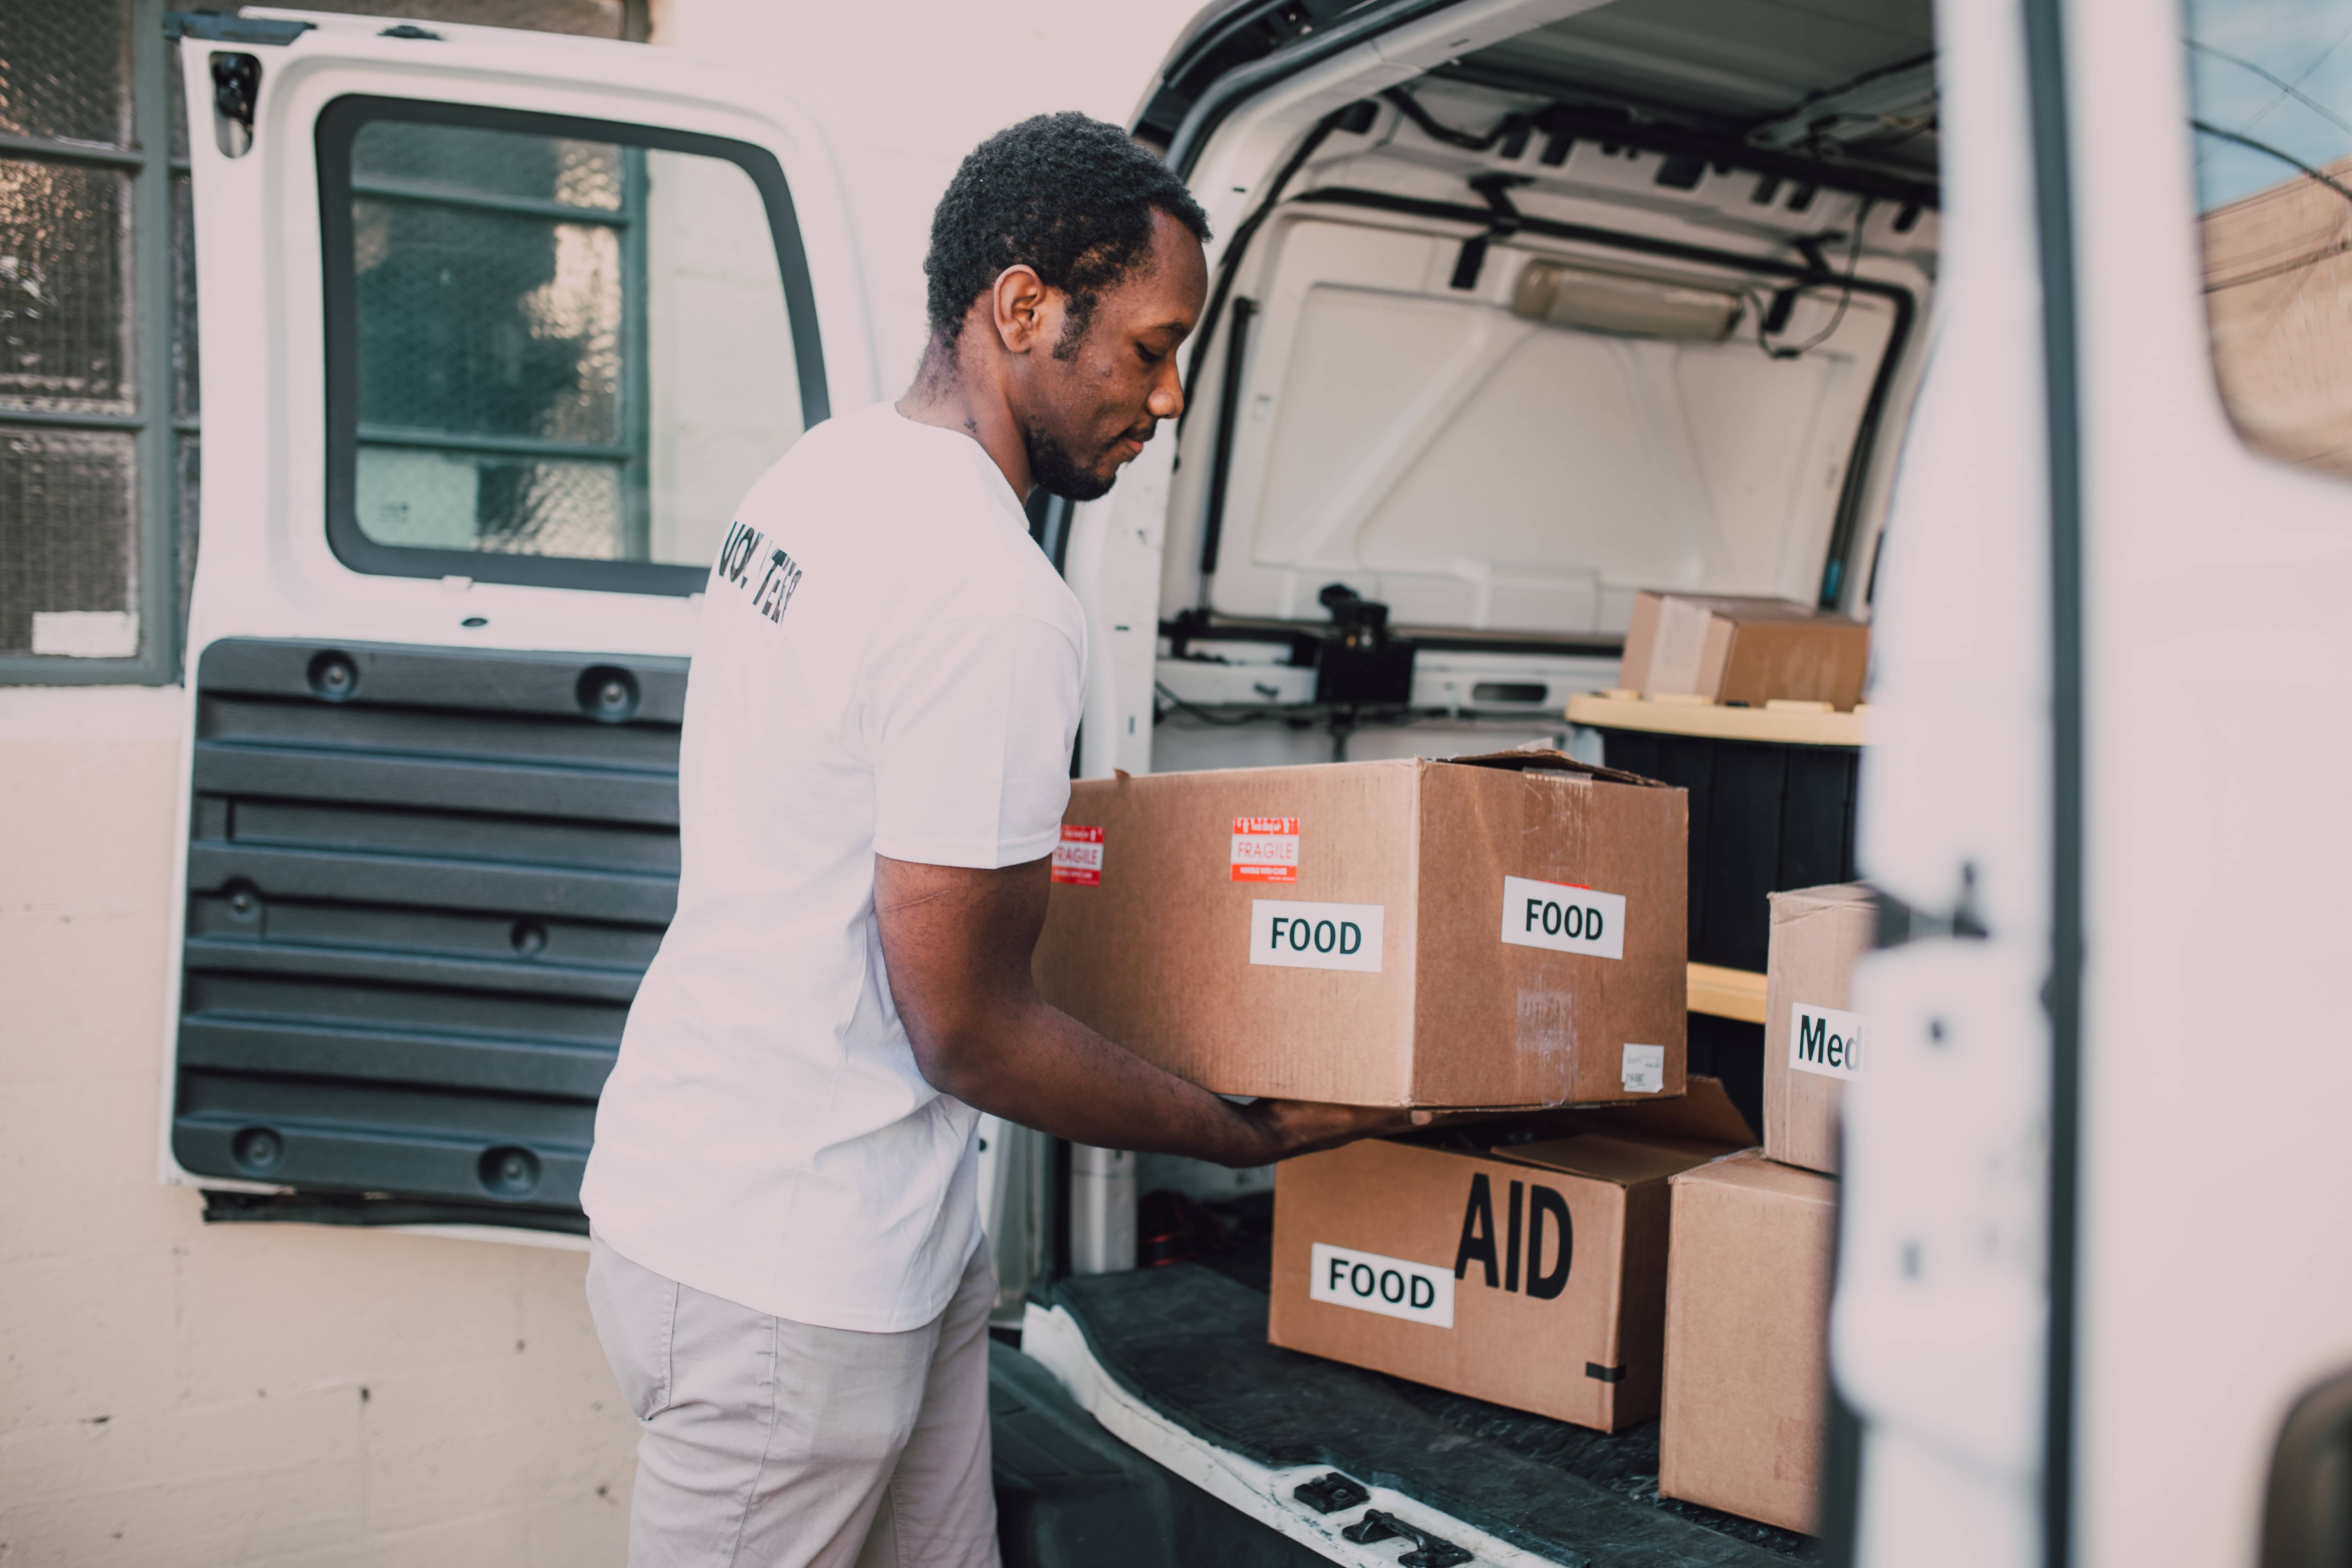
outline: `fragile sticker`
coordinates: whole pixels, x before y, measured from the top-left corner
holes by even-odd
[[[1665,1052],[1664,1046],[1627,1043],[1622,1047],[1622,1085],[1623,1091],[1631,1093],[1661,1093],[1664,1089]]]
[[[1504,880],[1501,940],[1506,943],[1622,961],[1626,901],[1623,896],[1577,886],[1507,876]]]
[[[1300,840],[1298,818],[1234,817],[1229,880],[1291,883],[1297,881]]]
[[[1860,1041],[1864,1019],[1859,1014],[1801,1004],[1792,1005],[1790,1065],[1792,1069],[1848,1080],[1858,1078]]]
[[[1061,829],[1061,839],[1053,851],[1051,879],[1055,883],[1098,887],[1104,860],[1104,830],[1098,826],[1064,825]]]
[[[1385,906],[1260,900],[1252,903],[1249,958],[1251,964],[1380,973]]]
[[[1451,1270],[1318,1242],[1311,1245],[1310,1300],[1442,1328],[1453,1327],[1453,1288],[1455,1281]]]

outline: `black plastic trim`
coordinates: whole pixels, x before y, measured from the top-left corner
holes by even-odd
[[[1203,578],[1213,577],[1216,571],[1230,473],[1232,450],[1236,426],[1238,400],[1244,384],[1249,325],[1256,306],[1253,300],[1242,296],[1232,300],[1224,375],[1221,391],[1206,513],[1203,523],[1200,569]]]
[[[291,43],[316,26],[309,21],[242,16],[238,15],[203,10],[189,12],[172,11],[164,13],[163,28],[165,38],[176,40],[184,37],[243,45],[284,46]]]
[[[352,141],[365,123],[387,120],[537,133],[722,158],[741,167],[761,192],[768,211],[793,341],[803,429],[829,417],[830,403],[815,301],[796,212],[782,167],[770,151],[748,142],[653,126],[418,100],[351,94],[332,100],[320,114],[315,128],[322,242],[326,391],[326,531],[331,548],[346,567],[368,574],[431,578],[458,575],[479,581],[583,590],[690,595],[705,589],[709,566],[522,555],[383,544],[366,537],[356,517],[357,359],[351,164]]]
[[[1196,16],[1161,65],[1158,85],[1135,124],[1135,134],[1157,147],[1166,148],[1196,100],[1223,75],[1288,46],[1344,14],[1357,0],[1234,0],[1213,16],[1207,11]]]
[[[1563,85],[1466,59],[1433,68],[1427,77],[1533,96],[1553,97],[1557,100],[1538,113],[1538,127],[1550,134],[1643,151],[1815,185],[1820,188],[1931,209],[1940,208],[1940,184],[1854,163],[1836,163],[1752,145],[1736,130],[1694,126],[1647,116],[1637,118],[1622,109],[1558,102]]]
[[[2287,1415],[2274,1447],[2263,1500],[2259,1568],[2339,1568],[2352,1558],[2352,1372],[2339,1372],[2304,1392]]]
[[[2049,505],[2052,711],[2052,952],[2043,997],[2051,1026],[2049,1196],[2046,1271],[2049,1289],[2042,1495],[2043,1568],[2067,1568],[2073,1558],[2080,1199],[2082,973],[2084,942],[2084,801],[2083,504],[2080,374],[2064,8],[2057,0],[2025,0],[2023,39],[2032,129],[2035,207],[2042,288]]]
[[[677,858],[677,755],[688,665],[684,659],[230,638],[208,647],[195,666],[196,711],[172,1151],[190,1173],[292,1186],[299,1197],[210,1216],[359,1224],[462,1223],[475,1209],[420,1218],[418,1205],[488,1205],[514,1224],[574,1231],[596,1100],[618,1047],[627,1009],[675,908]],[[364,1194],[392,1194],[390,1207],[353,1206]]]
[[[1390,0],[1389,4],[1368,6],[1321,32],[1303,36],[1259,58],[1227,70],[1206,86],[1188,108],[1168,147],[1164,161],[1182,178],[1190,179],[1195,163],[1217,128],[1236,109],[1255,93],[1368,39],[1455,5],[1460,0]]]
[[[584,1215],[554,1211],[527,1211],[457,1204],[425,1202],[369,1195],[297,1193],[262,1194],[202,1189],[205,1205],[201,1217],[207,1223],[289,1223],[368,1226],[474,1225],[542,1230],[587,1236],[590,1227]]]
[[[1413,645],[1417,651],[1532,654],[1569,657],[1622,658],[1623,641],[1621,637],[1572,634],[1486,634],[1401,624],[1391,628],[1392,635]],[[1221,640],[1293,645],[1295,667],[1315,663],[1311,648],[1332,632],[1332,622],[1236,616],[1192,609],[1160,622],[1159,634],[1179,646],[1194,641]]]

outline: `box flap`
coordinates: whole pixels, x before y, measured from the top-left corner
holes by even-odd
[[[1675,1187],[1696,1183],[1750,1189],[1790,1199],[1832,1205],[1838,1201],[1837,1177],[1775,1162],[1765,1157],[1760,1151],[1748,1148],[1675,1173],[1671,1179]]]
[[[1522,772],[1573,773],[1613,783],[1656,788],[1678,787],[1623,771],[1584,763],[1551,748],[1524,747],[1504,752],[1448,758],[1431,762],[1430,766],[1466,765]]]
[[[1721,1144],[1712,1142],[1601,1131],[1595,1131],[1493,1151],[1493,1157],[1630,1186],[1666,1179],[1722,1156]]]
[[[1572,1110],[1562,1120],[1582,1130],[1607,1130],[1660,1139],[1677,1139],[1714,1145],[1718,1151],[1751,1146],[1759,1139],[1730,1100],[1719,1079],[1693,1074],[1687,1078],[1685,1093],[1678,1098]]]
[[[1777,923],[1801,919],[1827,909],[1843,909],[1856,905],[1874,906],[1875,892],[1864,883],[1848,883],[1776,891],[1768,894],[1771,921]]]
[[[1661,605],[1679,605],[1696,607],[1710,616],[1734,621],[1770,621],[1860,625],[1853,617],[1793,600],[1768,596],[1718,595],[1660,592]]]

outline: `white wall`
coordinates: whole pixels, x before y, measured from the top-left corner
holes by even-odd
[[[1202,0],[1026,0],[1013,8],[930,2],[896,8],[785,0],[651,0],[654,42],[761,68],[816,116],[827,132],[852,204],[877,321],[883,384],[897,389],[910,378],[924,342],[922,262],[932,209],[961,158],[987,135],[1032,114],[1073,108],[1124,125],[1139,102],[1145,84]]]
[[[562,1564],[620,1561],[635,1433],[581,1304],[584,1253],[309,1226],[202,1224],[199,1194],[155,1181],[168,908],[184,698],[177,689],[0,689],[0,1562],[11,1568],[54,1564]]]
[[[255,1564],[574,1565],[621,1563],[635,1430],[604,1368],[581,1295],[583,1255],[544,1248],[308,1226],[201,1224],[198,1194],[155,1182],[174,807],[180,779],[184,694],[175,689],[0,689],[0,1562],[7,1568]],[[1014,16],[935,0],[920,11],[733,0],[656,0],[656,38],[762,64],[827,121],[858,216],[891,384],[910,373],[923,340],[920,262],[930,210],[957,161],[980,137],[1030,112],[1072,106],[1122,121],[1191,6],[1032,0]]]

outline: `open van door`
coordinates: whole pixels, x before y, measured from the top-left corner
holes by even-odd
[[[2352,844],[2335,791],[2352,759],[2340,694],[2352,658],[2352,5],[2284,0],[2009,0],[1938,7],[1952,237],[1940,282],[1945,317],[1890,524],[1874,707],[1885,717],[1864,784],[1864,865],[1893,916],[1858,980],[1854,1008],[1871,1018],[1871,1066],[1848,1107],[1833,1362],[1842,1391],[1862,1416],[1853,1560],[1862,1564],[2342,1563],[2352,1551],[2352,1331],[2341,1304],[2352,1283],[2339,1124],[2352,1069],[2341,1047],[2341,900]]]
[[[185,880],[165,1125],[167,1178],[215,1188],[214,1211],[364,1223],[498,1223],[584,1232],[577,1199],[597,1100],[635,989],[675,905],[677,732],[697,611],[713,563],[731,581],[768,568],[728,536],[735,500],[806,427],[877,395],[873,344],[844,202],[817,127],[752,79],[662,50],[500,30],[278,12],[177,17],[189,107],[205,417],[201,560],[189,614],[190,766],[182,845]]]

